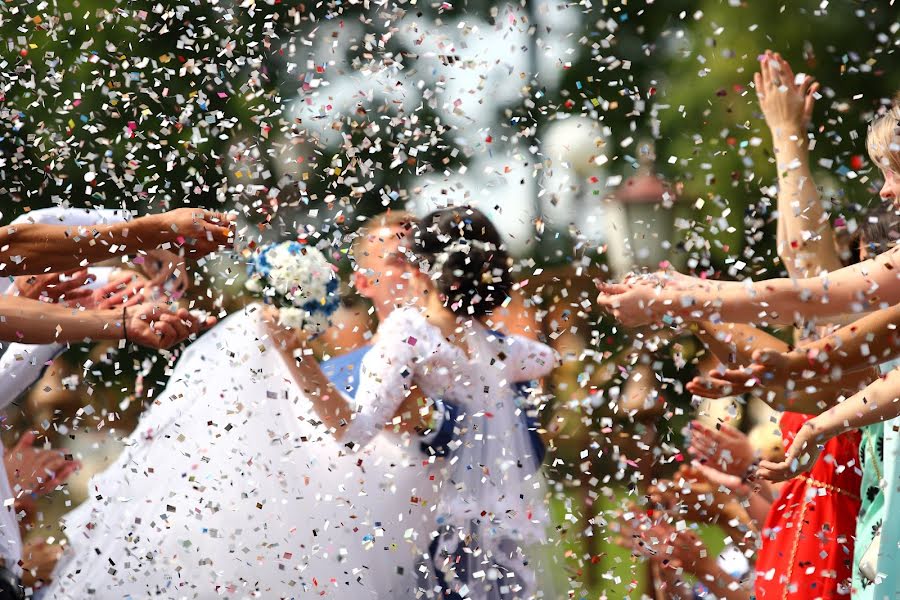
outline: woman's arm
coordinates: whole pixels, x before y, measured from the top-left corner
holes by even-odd
[[[872,313],[816,341],[802,344],[792,351],[776,350],[780,355],[767,353],[759,358],[768,372],[773,372],[777,378],[784,375],[791,377],[809,379],[827,373],[843,373],[870,368],[900,356],[900,334],[897,329],[900,318],[900,304]]]
[[[231,217],[222,213],[192,208],[182,208],[161,214],[142,217],[129,222],[82,226],[53,225],[37,223],[27,223],[0,227],[0,276],[39,274],[51,271],[64,271],[143,250],[155,249],[166,244],[174,246],[186,245],[189,251],[201,256],[231,243]]]
[[[300,333],[284,329],[278,322],[277,310],[267,307],[263,318],[275,345],[292,375],[295,382],[310,400],[317,415],[339,441],[344,440],[349,426],[358,416],[351,401],[335,386],[322,370],[320,365],[301,340]],[[416,385],[411,384],[404,390],[402,385],[397,387],[395,391],[403,394],[403,399],[393,413],[393,423],[398,433],[411,433],[427,429],[431,422],[432,408]],[[365,435],[351,433],[351,441],[365,445],[390,418],[390,414],[384,421],[375,423]],[[361,383],[357,392],[368,393]],[[297,351],[302,352],[301,361],[294,357]],[[378,351],[376,346],[369,352]]]
[[[665,276],[630,281],[622,284],[598,283],[598,304],[627,326],[637,326],[674,317],[689,321],[709,320],[742,323],[781,324],[789,325],[810,319],[865,312],[900,303],[900,287],[897,280],[900,269],[900,248],[895,248],[877,257],[827,274],[801,280],[779,279],[756,282],[729,282],[711,281],[681,276],[676,282],[667,282]]]
[[[816,275],[822,270],[833,271],[842,267],[835,244],[834,233],[827,214],[823,210],[810,168],[809,159],[809,140],[806,133],[810,121],[818,85],[809,75],[799,84],[795,84],[795,76],[790,66],[779,54],[767,51],[762,59],[759,73],[755,74],[754,81],[761,109],[772,135],[779,186],[777,202],[778,212],[777,247],[779,255],[790,276],[801,278]]]
[[[216,322],[212,317],[203,322],[183,308],[174,312],[164,305],[145,304],[119,309],[80,310],[18,297],[0,296],[0,340],[13,341],[29,344],[43,344],[124,339],[153,348],[165,348],[180,342]]]
[[[851,429],[856,429],[875,423],[886,421],[900,416],[900,369],[895,369],[854,395],[805,423],[798,432],[786,454],[784,460],[778,463],[761,462],[759,472],[761,476],[774,481],[785,480],[810,469],[817,459],[825,443],[832,438]]]

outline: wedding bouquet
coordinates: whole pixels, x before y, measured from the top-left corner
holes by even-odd
[[[246,289],[279,307],[281,325],[302,330],[312,335],[318,335],[331,325],[331,317],[339,306],[338,279],[331,264],[320,250],[294,241],[290,241],[260,247],[249,263]]]

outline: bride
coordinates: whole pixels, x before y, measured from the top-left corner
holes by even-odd
[[[554,364],[552,352],[544,345],[492,333],[479,321],[456,317],[469,314],[484,319],[505,297],[506,263],[498,242],[485,242],[459,228],[459,236],[435,235],[420,257],[430,259],[426,275],[410,267],[410,278],[421,287],[427,314],[412,307],[397,310],[385,321],[362,365],[355,406],[329,385],[314,360],[295,361],[272,316],[256,304],[232,316],[187,349],[177,366],[166,391],[146,414],[121,458],[91,483],[91,499],[66,518],[70,549],[47,595],[54,598],[168,597],[173,598],[300,598],[314,594],[334,598],[433,596],[442,584],[479,598],[525,597],[535,585],[521,548],[540,537],[543,498],[530,444],[510,384],[543,376]],[[456,449],[437,474],[439,461],[421,461],[383,430],[412,413],[427,415],[431,406],[417,389],[464,404],[468,413],[457,421]],[[428,587],[420,588],[421,556],[434,558]],[[463,264],[479,264],[477,272],[464,269],[466,282],[453,277]]]
[[[135,598],[156,595],[169,598],[298,598],[321,594],[330,598],[412,597],[416,582],[417,526],[425,515],[426,490],[418,491],[417,482],[425,479],[422,467],[387,436],[377,436],[363,452],[351,453],[331,436],[273,348],[261,306],[255,304],[231,316],[187,349],[177,365],[166,390],[146,414],[119,460],[91,481],[88,500],[65,519],[70,548],[56,573],[47,598]]]

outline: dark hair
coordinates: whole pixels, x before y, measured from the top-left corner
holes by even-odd
[[[852,265],[861,261],[861,250],[863,245],[867,246],[869,257],[874,257],[892,248],[900,238],[900,216],[892,210],[881,208],[870,212],[863,220],[851,237],[850,242],[850,249]]]
[[[421,219],[417,234],[416,253],[428,262],[435,285],[445,299],[445,305],[454,313],[477,318],[491,313],[493,309],[505,302],[514,283],[510,271],[512,262],[502,242],[500,234],[485,214],[469,205],[438,210]]]

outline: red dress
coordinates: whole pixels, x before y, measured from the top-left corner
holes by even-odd
[[[860,507],[861,472],[859,462],[860,433],[854,430],[831,439],[810,471],[785,483],[781,493],[770,509],[762,534],[762,544],[756,564],[755,589],[757,600],[803,600],[849,598],[851,572],[857,515]],[[783,440],[786,448],[810,415],[785,412],[780,421]]]

